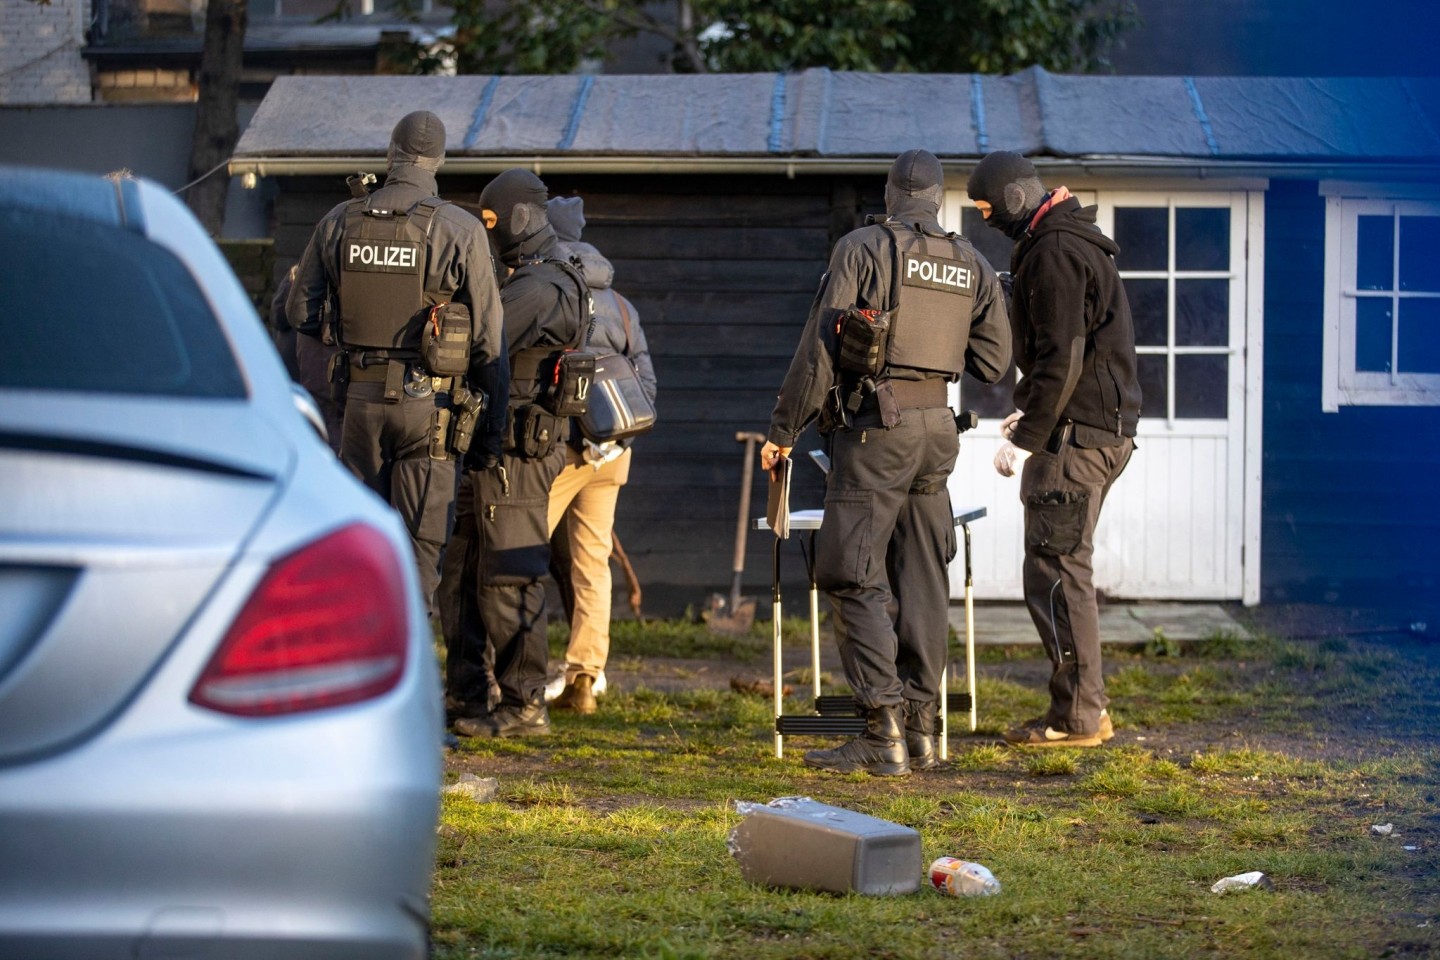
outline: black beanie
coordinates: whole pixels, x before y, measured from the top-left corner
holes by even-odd
[[[479,202],[482,209],[492,211],[497,219],[493,232],[503,258],[511,255],[519,245],[548,226],[547,205],[548,192],[542,180],[527,169],[515,167],[504,171],[491,180],[481,192]],[[527,228],[530,232],[522,237],[514,233],[512,221],[514,209],[517,204],[528,204],[535,208]]]
[[[1033,164],[1019,154],[1007,151],[996,151],[984,157],[972,173],[967,183],[967,192],[971,199],[983,201],[990,205],[993,212],[986,222],[1016,239],[1024,234],[1032,217],[1044,201],[1046,192]]]
[[[901,154],[893,163],[888,174],[887,185],[906,197],[913,197],[925,195],[943,184],[944,180],[943,168],[939,160],[931,153],[922,149],[914,149]]]
[[[392,131],[388,155],[390,163],[411,163],[433,172],[438,169],[444,158],[446,133],[443,123],[438,116],[431,112],[422,110],[409,113],[399,121]]]

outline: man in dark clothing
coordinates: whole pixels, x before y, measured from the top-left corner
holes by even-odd
[[[933,154],[915,149],[901,155],[891,167],[885,192],[888,217],[847,234],[836,244],[775,408],[760,465],[769,470],[790,451],[802,430],[819,416],[832,450],[823,521],[816,540],[815,576],[834,606],[837,640],[846,676],[866,719],[866,733],[836,749],[809,751],[804,762],[822,769],[900,775],[934,765],[940,677],[947,661],[949,565],[957,550],[947,481],[958,453],[957,425],[948,404],[947,383],[967,371],[987,384],[997,381],[1010,366],[1010,343],[1003,297],[996,274],[965,240],[940,228],[937,214],[943,198],[943,169]],[[852,333],[883,325],[885,311],[894,325],[870,369],[848,360]]]
[[[386,183],[376,193],[339,204],[319,222],[297,269],[286,312],[301,336],[320,337],[323,306],[333,296],[338,307],[338,339],[341,349],[331,377],[347,383],[339,458],[368,486],[400,512],[410,532],[425,602],[433,606],[442,551],[451,526],[460,452],[453,447],[456,431],[445,428],[461,418],[458,406],[471,390],[499,399],[509,387],[497,285],[485,234],[477,218],[439,199],[435,173],[444,161],[445,129],[436,114],[418,110],[402,118],[391,133]],[[462,349],[454,362],[466,376],[438,375],[422,354],[426,328],[440,322],[433,308],[468,319],[468,369]],[[502,404],[496,401],[473,428],[472,456],[498,458],[504,423]]]
[[[556,236],[546,217],[547,189],[540,179],[521,167],[498,174],[481,192],[480,205],[502,262],[513,270],[500,289],[512,373],[508,398],[508,427],[499,464],[469,471],[478,544],[477,577],[479,632],[472,644],[490,644],[501,701],[488,715],[457,718],[453,729],[467,736],[506,737],[549,734],[550,726],[544,696],[548,655],[544,578],[549,564],[548,498],[552,482],[564,467],[569,412],[553,387],[567,378],[555,376],[555,364],[562,351],[579,346],[590,318],[589,294],[577,269],[558,256]]]
[[[989,224],[1013,238],[1011,320],[1019,379],[1014,394],[1017,410],[1001,426],[1006,440],[995,458],[996,469],[1010,477],[1018,461],[1024,461],[1020,492],[1025,514],[1024,592],[1027,606],[1053,665],[1047,714],[1004,734],[1015,745],[1095,747],[1113,735],[1103,683],[1097,603],[1092,578],[1094,532],[1105,497],[1131,458],[1141,402],[1132,320],[1124,286],[1113,259],[1119,248],[1095,226],[1095,207],[1082,208],[1063,186],[1047,194],[1032,163],[1017,154],[1003,151],[986,155],[969,179],[967,191]]]

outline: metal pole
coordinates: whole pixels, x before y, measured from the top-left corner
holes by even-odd
[[[971,532],[967,523],[963,525],[965,548],[965,599],[966,623],[967,689],[969,693],[969,727],[971,732],[975,732],[977,725],[977,699],[975,670],[973,584],[971,556]]]
[[[781,577],[780,560],[781,540],[777,536],[774,541],[772,560],[772,631],[773,653],[773,709],[775,721],[774,746],[776,758],[783,758],[783,737],[779,729],[779,720],[783,713],[782,623],[780,581]]]

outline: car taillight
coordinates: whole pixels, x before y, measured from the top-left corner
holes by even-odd
[[[408,622],[403,573],[390,541],[373,528],[357,525],[339,530],[277,561],[263,578],[205,668],[188,697],[191,702],[212,710],[244,716],[273,716],[342,705],[379,696],[397,685],[404,671]]]

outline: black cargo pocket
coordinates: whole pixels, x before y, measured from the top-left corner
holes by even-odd
[[[515,585],[527,583],[542,577],[548,572],[549,558],[548,516],[548,497],[533,498],[511,498],[488,506],[480,517],[482,540],[480,582],[495,585]]]
[[[815,577],[818,588],[829,590],[843,589],[868,583],[871,573],[873,494],[866,491],[840,491],[826,495],[824,521],[816,537]]]
[[[1029,496],[1025,506],[1025,546],[1039,554],[1053,556],[1063,556],[1072,553],[1081,542],[1089,497],[1087,493],[1072,491],[1049,491]]]

